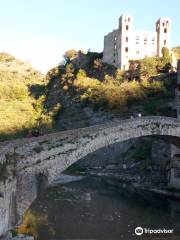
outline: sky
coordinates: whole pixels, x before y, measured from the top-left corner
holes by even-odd
[[[172,46],[180,45],[180,16],[179,12],[180,6],[180,0],[103,0],[0,0],[0,52],[6,52],[31,63],[33,67],[45,73],[50,69],[60,63],[64,52],[69,49],[81,49],[95,51],[99,52],[103,51],[103,39],[106,34],[114,29],[118,29],[118,20],[121,14],[129,14],[134,16],[134,27],[138,30],[155,30],[155,23],[158,18],[163,16],[172,18]]]

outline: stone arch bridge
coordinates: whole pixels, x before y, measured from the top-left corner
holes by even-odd
[[[160,135],[166,138],[171,138],[177,145],[180,141],[180,121],[174,118],[162,117],[142,117],[142,118],[122,120],[101,125],[55,133],[29,139],[22,139],[0,143],[0,236],[4,234],[13,226],[14,226],[20,222],[25,211],[26,211],[37,196],[39,188],[39,179],[43,180],[44,183],[48,185],[60,175],[60,173],[78,160],[90,153],[117,142],[121,142],[132,138],[136,138],[144,136]]]

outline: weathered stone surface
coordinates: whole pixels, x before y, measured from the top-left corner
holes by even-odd
[[[10,232],[1,240],[34,240],[34,237],[30,236],[22,235],[24,234],[19,234],[15,237],[12,237],[12,235]]]
[[[91,127],[50,134],[36,138],[28,139],[21,139],[14,141],[0,143],[0,160],[1,166],[6,166],[2,168],[7,170],[6,174],[3,175],[4,179],[1,179],[0,186],[0,192],[2,197],[0,199],[0,235],[2,235],[12,226],[20,222],[24,213],[35,199],[42,185],[47,185],[53,181],[67,168],[78,160],[100,148],[106,147],[112,144],[143,136],[160,135],[178,139],[180,136],[180,121],[176,119],[164,117],[142,117],[144,118],[130,119],[113,122],[109,122],[108,124],[98,125]],[[39,178],[43,179],[46,184],[39,184]]]

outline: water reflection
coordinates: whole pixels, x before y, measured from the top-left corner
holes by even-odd
[[[40,196],[32,206],[26,215],[23,223],[20,228],[20,232],[25,233],[32,233],[38,240],[73,239],[96,239],[101,240],[136,239],[134,229],[138,226],[154,229],[163,228],[174,229],[175,233],[171,239],[175,239],[176,234],[180,239],[180,206],[179,202],[169,200],[164,197],[158,197],[154,196],[150,193],[143,192],[118,183],[110,183],[104,179],[86,177],[76,182],[59,184],[48,189]],[[146,239],[151,237],[147,235],[137,239]],[[159,238],[161,235],[154,235],[153,238]],[[163,235],[163,240],[170,235]]]

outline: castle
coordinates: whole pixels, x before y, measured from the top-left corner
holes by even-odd
[[[171,19],[165,17],[161,18],[160,17],[156,23],[156,31],[152,32],[153,31],[144,31],[134,30],[133,21],[133,17],[129,15],[122,15],[119,20],[119,28],[111,32],[104,37],[104,45],[103,58],[103,62],[113,65],[123,70],[127,70],[129,67],[129,60],[133,60],[142,59],[145,57],[156,57],[154,56],[162,57],[162,48],[165,47],[171,50]]]

